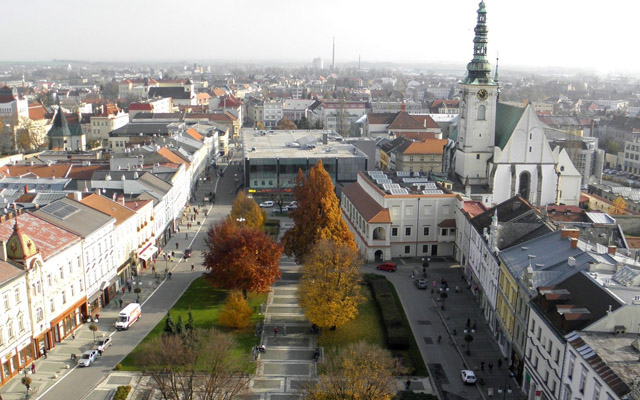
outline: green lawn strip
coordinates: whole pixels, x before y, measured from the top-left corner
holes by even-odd
[[[327,329],[323,329],[318,341],[318,345],[328,350],[348,344],[363,341],[385,348],[386,346],[382,324],[380,316],[368,285],[362,285],[362,294],[366,299],[358,308],[358,314],[356,318],[343,326],[341,326],[334,331]]]
[[[234,353],[248,355],[253,347],[259,343],[260,338],[255,336],[255,327],[257,323],[262,321],[264,317],[257,312],[261,303],[266,302],[267,294],[248,294],[249,305],[256,311],[251,318],[251,324],[245,329],[234,331],[218,325],[218,315],[227,295],[227,290],[213,288],[204,278],[198,278],[189,287],[170,311],[173,320],[176,324],[180,315],[184,322],[188,322],[188,312],[191,310],[196,328],[215,328],[232,333],[236,342]],[[142,341],[122,362],[122,370],[129,371],[141,370],[142,366],[137,361],[143,344],[156,337],[162,335],[166,319],[166,315]],[[246,371],[251,374],[256,371]]]
[[[429,374],[412,331],[404,309],[395,288],[393,284],[387,280],[395,301],[399,309],[406,328],[409,334],[410,340],[410,346],[408,351],[401,351],[398,353],[405,354],[405,353],[413,360],[415,367],[414,375],[421,376],[429,376]]]

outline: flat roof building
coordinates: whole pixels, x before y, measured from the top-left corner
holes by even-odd
[[[299,170],[306,174],[320,159],[337,187],[342,184],[356,181],[358,171],[367,169],[368,157],[354,145],[344,142],[341,136],[331,131],[311,130],[262,131],[251,129],[244,129],[242,136],[244,155],[244,179],[245,185],[249,192],[291,192],[295,184],[295,180]],[[238,186],[243,183],[237,181]]]

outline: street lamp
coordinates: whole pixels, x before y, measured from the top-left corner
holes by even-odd
[[[238,217],[240,218],[236,218],[236,221],[241,224],[246,221],[246,219],[242,217]]]
[[[503,400],[506,399],[506,395],[507,393],[511,394],[512,393],[512,389],[510,388],[509,384],[505,382],[505,385],[499,388],[498,389],[498,393],[503,393]]]

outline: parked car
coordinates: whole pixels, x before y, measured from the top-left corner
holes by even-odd
[[[475,384],[477,379],[475,374],[474,371],[468,370],[463,370],[461,371],[461,375],[462,381],[466,384]]]
[[[417,288],[422,290],[426,290],[428,285],[426,279],[418,279],[414,281],[414,282]]]
[[[392,272],[395,272],[397,269],[397,265],[394,263],[386,262],[388,263],[384,263],[377,266],[377,269],[380,270]]]
[[[287,211],[291,211],[297,209],[298,207],[297,203],[296,201],[292,201],[289,205],[286,206]]]
[[[193,252],[193,249],[191,248],[186,248],[184,252],[184,258],[187,259],[191,257]]]
[[[101,339],[97,342],[96,347],[95,349],[99,351],[103,351],[105,350],[112,345],[112,339],[109,337]]]
[[[90,350],[84,352],[78,361],[78,366],[88,367],[95,361],[98,355],[99,354],[97,350]]]
[[[274,201],[266,201],[259,204],[259,207],[264,208],[270,208],[274,206],[275,205]]]

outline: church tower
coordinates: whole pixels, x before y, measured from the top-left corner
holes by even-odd
[[[455,154],[455,172],[460,182],[465,182],[468,177],[470,185],[488,185],[488,176],[487,165],[493,155],[495,143],[495,125],[497,101],[499,90],[498,83],[491,78],[491,66],[487,58],[488,31],[486,21],[486,10],[484,1],[480,1],[477,13],[477,23],[475,29],[473,60],[467,65],[467,76],[460,84],[462,95],[458,126],[457,142]]]

